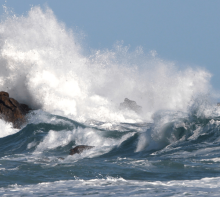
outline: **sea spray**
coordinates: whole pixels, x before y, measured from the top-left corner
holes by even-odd
[[[147,55],[140,46],[133,51],[118,41],[112,49],[94,50],[86,54],[74,32],[66,28],[64,24],[57,20],[52,11],[48,8],[43,10],[39,7],[32,7],[26,16],[17,16],[9,12],[2,19],[0,23],[0,91],[9,92],[10,96],[22,103],[26,103],[34,109],[28,114],[26,123],[19,130],[14,128],[0,118],[0,196],[7,196],[181,196],[219,196],[219,185],[220,159],[219,147],[220,137],[220,107],[213,103],[209,80],[211,76],[206,70],[199,68],[195,69],[189,68],[181,69],[173,62],[161,60],[154,50]],[[142,107],[142,113],[138,114],[131,110],[120,110],[119,105],[126,98],[133,100]],[[69,155],[69,150],[78,145],[90,145],[95,147],[74,155]]]
[[[89,119],[93,119],[101,121],[124,122],[140,122],[151,119],[151,115],[156,111],[161,109],[184,110],[188,107],[192,99],[199,94],[208,92],[210,88],[209,82],[210,74],[204,70],[190,68],[180,71],[174,63],[162,60],[154,55],[150,56],[145,55],[138,47],[135,52],[130,52],[129,48],[117,43],[112,50],[102,50],[94,51],[89,55],[84,55],[82,49],[72,31],[67,29],[64,24],[58,21],[50,8],[43,10],[39,7],[32,7],[26,16],[9,15],[4,21],[1,21],[0,36],[0,90],[4,90],[19,101],[28,104],[33,108],[38,109],[40,108],[48,112],[68,117],[83,122]],[[125,97],[135,100],[138,104],[142,106],[144,111],[142,117],[133,112],[123,112],[118,109],[119,103],[121,103]]]
[[[18,132],[18,129],[13,128],[13,124],[11,123],[6,122],[2,119],[0,119],[0,138],[2,138],[15,133]]]

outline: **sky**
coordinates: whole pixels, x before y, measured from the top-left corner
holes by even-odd
[[[131,50],[139,46],[143,47],[144,52],[149,52],[154,49],[160,58],[175,62],[184,67],[188,65],[195,67],[199,66],[208,70],[213,76],[211,80],[213,88],[220,91],[220,35],[220,0],[124,0],[67,0],[63,1],[53,0],[0,0],[0,4],[12,8],[15,14],[20,15],[26,15],[32,6],[37,5],[43,7],[47,6],[52,9],[57,19],[64,23],[66,27],[72,29],[77,32],[83,32],[84,36],[83,42],[88,48],[95,49],[111,49],[114,44],[118,41],[122,41],[125,46],[129,45]],[[0,15],[4,13],[2,5],[0,11]]]

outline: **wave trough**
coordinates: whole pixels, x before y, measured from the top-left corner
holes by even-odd
[[[160,59],[154,52],[146,53],[139,46],[133,52],[121,42],[116,42],[112,49],[98,50],[93,50],[89,53],[85,53],[76,34],[57,19],[50,8],[32,7],[28,14],[20,16],[5,13],[0,23],[0,91],[7,91],[10,95],[21,103],[25,103],[34,109],[27,116],[27,122],[19,129],[14,129],[11,124],[0,119],[0,196],[159,196],[219,196],[219,187],[216,183],[219,179],[219,145],[220,109],[214,102],[214,95],[210,81],[211,75],[206,69],[188,67],[181,70],[176,63]],[[132,99],[142,106],[143,112],[139,114],[130,109],[120,110],[119,105],[126,98]],[[74,156],[69,155],[69,149],[78,145],[87,145],[96,147]],[[59,159],[60,155],[64,160]]]

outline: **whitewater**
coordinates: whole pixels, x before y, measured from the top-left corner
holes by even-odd
[[[0,196],[147,196],[219,196],[220,180],[220,108],[217,104],[217,94],[210,83],[211,75],[206,69],[199,67],[180,67],[174,62],[162,59],[153,51],[146,53],[139,47],[132,51],[121,42],[116,42],[111,49],[86,49],[81,42],[81,36],[70,29],[58,20],[50,8],[32,7],[27,15],[18,16],[10,12],[5,6],[5,14],[1,16],[0,29],[0,91],[6,91],[19,102],[29,105],[33,110],[28,114],[26,123],[19,129],[15,129],[12,124],[0,119]],[[142,112],[138,113],[129,109],[120,109],[119,106],[126,98],[133,100],[142,107]],[[79,154],[69,155],[69,150],[78,145],[87,145],[95,147]]]

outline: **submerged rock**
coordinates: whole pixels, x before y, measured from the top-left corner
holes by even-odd
[[[138,105],[137,104],[135,101],[130,100],[127,98],[125,98],[123,103],[120,103],[120,105],[119,109],[122,110],[127,109],[132,110],[139,114],[142,112],[142,107]]]
[[[0,91],[0,118],[6,120],[4,121],[10,122],[13,124],[14,128],[20,128],[20,127],[25,121],[25,116],[31,109],[25,104],[21,104],[14,99],[9,97],[9,94],[6,92],[2,91],[1,93]]]
[[[70,152],[69,155],[73,155],[77,153],[79,154],[83,152],[85,150],[93,148],[94,146],[80,145],[79,145],[75,147],[71,149],[70,148]]]

